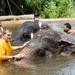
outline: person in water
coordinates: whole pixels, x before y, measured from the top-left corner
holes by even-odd
[[[48,22],[45,22],[45,21],[41,23],[41,30],[46,30],[50,29]]]
[[[46,30],[50,29],[48,22],[45,22],[45,21],[41,23],[40,31],[41,30]],[[35,34],[31,33],[31,39],[33,39],[34,35]]]
[[[4,63],[9,62],[12,60],[17,60],[15,61],[20,60],[25,57],[24,56],[23,54],[18,54],[13,56],[12,53],[13,50],[17,50],[22,49],[25,47],[28,42],[25,43],[21,46],[12,46],[10,42],[12,34],[12,32],[8,29],[4,30],[3,29],[2,36],[0,39],[0,63]]]
[[[65,23],[63,27],[65,33],[66,32],[68,34],[74,34],[75,32],[75,30],[73,30],[71,29],[71,25],[69,23]]]

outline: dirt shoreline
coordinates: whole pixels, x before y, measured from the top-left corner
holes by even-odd
[[[40,22],[46,21],[50,23],[54,23],[52,22],[59,23],[63,23],[61,24],[67,23],[67,22],[71,24],[75,24],[75,18],[58,18],[54,19],[40,19],[39,18]],[[14,21],[1,21],[2,26],[5,27],[14,27],[22,25],[22,23],[24,23],[26,21],[35,21],[33,20],[16,20]]]

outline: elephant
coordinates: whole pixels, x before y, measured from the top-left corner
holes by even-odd
[[[19,61],[15,61],[15,64],[20,65],[20,63],[22,67],[22,64],[24,68],[24,64],[28,61],[25,60],[27,60],[38,57],[47,57],[45,56],[50,57],[59,55],[62,56],[67,56],[71,55],[72,52],[75,52],[75,41],[74,37],[73,37],[69,35],[65,35],[58,31],[50,30],[41,30],[39,31],[35,34],[33,39],[31,39],[27,45],[25,47],[19,54],[24,54],[25,56],[25,58]]]
[[[14,36],[11,40],[11,42],[16,41],[26,41],[31,39],[30,34],[33,33],[33,34],[37,32],[40,28],[38,25],[39,24],[37,24],[33,21],[27,21],[23,23],[17,30]]]

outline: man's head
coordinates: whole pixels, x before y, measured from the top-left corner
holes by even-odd
[[[64,32],[69,32],[67,31],[71,30],[71,25],[69,23],[65,23],[63,29],[64,27]]]
[[[35,17],[34,20],[38,25],[39,23],[39,18],[37,17]]]
[[[48,22],[42,22],[41,27],[41,29],[45,29],[45,30],[49,29],[49,27]]]
[[[6,40],[4,41],[8,41],[7,42],[11,40],[12,35],[12,31],[11,31],[8,29],[7,29],[3,31],[2,34],[2,38]]]

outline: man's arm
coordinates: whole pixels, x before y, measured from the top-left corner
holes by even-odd
[[[67,33],[71,35],[75,33],[75,30],[71,30]]]
[[[13,46],[13,50],[17,50],[22,49],[30,42],[28,41],[26,42],[21,46]]]
[[[2,60],[14,60],[18,61],[25,57],[25,55],[23,54],[16,54],[18,55],[10,56],[3,56]]]

